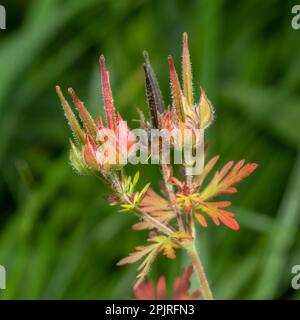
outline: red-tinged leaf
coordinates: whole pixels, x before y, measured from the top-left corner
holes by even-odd
[[[219,156],[215,156],[207,163],[202,171],[194,180],[194,184],[196,188],[201,187],[201,186],[209,173],[210,173],[213,168],[219,159],[220,158]]]
[[[191,296],[189,293],[190,283],[190,279],[193,271],[193,267],[189,266],[188,268],[184,270],[182,275],[181,277],[177,277],[174,284],[173,293],[173,299],[176,300],[186,300],[197,299],[201,294],[199,290],[195,291]]]
[[[219,226],[220,225],[220,221],[218,215],[209,213],[210,212],[206,212],[208,213],[210,217],[213,221],[215,224],[215,225]]]
[[[84,125],[88,131],[91,135],[93,139],[96,139],[97,135],[97,128],[95,123],[93,119],[88,111],[85,107],[82,102],[78,97],[75,92],[72,88],[69,88],[68,91],[74,103],[77,108]]]
[[[143,258],[144,259],[137,269],[141,272],[137,276],[137,281],[134,287],[138,287],[140,283],[142,283],[144,279],[149,272],[150,268],[156,257],[159,252],[161,252],[166,256],[171,259],[175,259],[175,250],[180,247],[170,238],[162,235],[158,235],[148,239],[148,241],[154,243],[147,246],[142,246],[136,247],[136,252],[130,254],[126,257],[120,260],[116,265],[120,266],[133,263]]]
[[[207,207],[216,209],[229,207],[231,204],[231,202],[229,201],[219,201],[217,202],[204,202],[203,205]]]
[[[219,195],[224,194],[231,194],[237,192],[237,190],[234,186],[248,176],[257,168],[257,164],[253,163],[249,163],[245,165],[243,159],[234,165],[233,161],[228,162],[221,170],[217,172],[211,181],[207,186],[200,194],[202,200],[206,200]]]
[[[161,276],[158,281],[157,286],[157,292],[156,296],[157,300],[161,300],[165,299],[166,293],[166,282],[164,277],[162,276]]]
[[[59,86],[56,86],[56,91],[58,95],[66,117],[69,125],[76,139],[81,145],[85,144],[85,135],[78,121],[69,104],[66,100]]]
[[[133,230],[137,231],[141,231],[147,229],[151,229],[155,227],[154,225],[146,221],[142,221],[142,222],[135,223],[132,227]]]
[[[150,214],[150,215],[156,219],[158,221],[165,225],[171,220],[174,218],[175,218],[175,213],[172,211],[167,211],[169,212],[163,211],[155,211]],[[138,231],[147,229],[151,229],[155,228],[155,224],[154,226],[151,222],[146,221],[142,221],[137,223],[132,226],[133,229]]]
[[[195,217],[200,224],[204,227],[207,227],[208,226],[206,221],[204,217],[202,217],[204,216],[198,213],[195,213]]]
[[[131,253],[126,257],[120,260],[117,264],[117,266],[122,266],[126,264],[130,264],[135,262],[139,260],[152,251],[154,251],[152,250],[158,247],[157,243],[152,245],[146,246],[140,246],[136,247],[137,252]]]
[[[180,181],[180,180],[173,176],[172,178],[171,176],[171,180],[173,184],[181,189],[183,189],[185,185],[184,184],[184,183]]]
[[[182,61],[183,79],[183,87],[184,95],[186,98],[189,105],[193,105],[194,103],[193,94],[192,81],[192,77],[191,64],[189,51],[188,44],[188,36],[186,32],[184,32],[183,35],[183,57]]]
[[[177,232],[172,233],[171,237],[174,239],[176,239],[180,241],[188,240],[192,240],[192,236],[186,233],[181,231],[177,231]]]
[[[216,225],[220,225],[220,221],[221,222],[225,225],[234,230],[238,230],[239,229],[239,225],[235,219],[234,218],[234,214],[228,211],[222,209],[231,205],[231,202],[227,201],[220,201],[218,202],[204,202],[200,205],[198,209],[203,213],[207,214],[213,221]],[[199,213],[194,213],[195,217],[199,222],[201,225],[202,219],[201,221],[201,217],[199,221]]]
[[[156,300],[156,294],[153,282],[149,281],[151,282],[143,282],[134,288],[134,294],[136,299],[139,300]]]
[[[171,220],[176,217],[175,213],[170,207],[168,201],[161,197],[150,188],[148,188],[147,192],[141,201],[138,206],[141,211],[145,213],[150,215],[163,224],[167,224]],[[145,221],[134,224],[132,229],[137,230],[152,229],[156,227],[151,222]]]
[[[167,258],[171,259],[175,259],[176,257],[176,248],[177,250],[180,246],[179,245],[174,243],[172,240],[168,239],[169,240],[165,241],[161,249],[163,253]]]
[[[134,290],[135,298],[138,300],[162,300],[166,299],[166,284],[165,277],[161,276],[158,281],[157,285],[155,290],[154,284],[152,281],[146,282],[141,282],[139,286],[135,287]]]
[[[233,162],[232,160],[228,162],[221,170],[216,173],[216,175],[215,175],[217,180],[219,181],[227,174],[234,164],[234,160]]]
[[[230,174],[233,176],[235,176],[238,172],[243,166],[245,162],[244,158],[243,160],[238,161],[232,170]]]
[[[234,215],[230,212],[228,212],[224,210],[219,210],[219,218],[223,223],[225,225],[232,229],[237,231],[240,228],[238,223],[232,216]]]
[[[156,246],[147,256],[138,268],[138,272],[139,270],[140,272],[137,276],[137,280],[134,287],[137,287],[145,278],[149,272],[150,270],[150,268],[156,257],[158,253],[158,250],[159,246]]]
[[[223,191],[223,194],[232,194],[237,193],[238,190],[234,187],[229,187]]]
[[[180,246],[171,239],[171,238],[164,236],[160,235],[162,236],[156,236],[150,239],[149,240],[149,241],[156,242],[160,244],[159,251],[161,251],[167,258],[171,259],[175,259],[176,257],[176,248],[177,250]]]
[[[153,281],[147,282],[143,281],[136,287],[134,289],[135,298],[139,300],[166,300],[166,284],[165,277],[161,276],[158,281],[157,285],[155,290],[155,287]],[[193,300],[197,299],[201,295],[200,290],[197,290],[191,294],[189,293],[190,285],[190,278],[194,269],[190,265],[187,269],[183,270],[182,276],[176,278],[173,289],[172,299],[177,300]]]
[[[170,71],[171,89],[173,98],[173,102],[176,112],[177,116],[179,120],[184,121],[185,119],[185,115],[184,111],[181,96],[182,98],[182,94],[180,84],[176,70],[174,64],[173,59],[170,55],[168,58],[169,67]]]
[[[144,212],[157,217],[160,216],[167,215],[173,212],[171,209],[168,201],[156,193],[153,189],[149,187],[145,195],[139,204],[139,208]]]

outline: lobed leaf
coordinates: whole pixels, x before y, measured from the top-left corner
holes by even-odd
[[[193,294],[189,294],[189,289],[191,284],[190,279],[193,272],[193,267],[191,264],[189,267],[184,270],[182,275],[181,277],[177,277],[174,284],[173,293],[173,297],[171,297],[175,300],[194,300],[198,298],[201,294],[200,290],[196,290]]]
[[[239,226],[238,222],[234,219],[234,214],[228,211],[222,209],[231,205],[231,202],[227,201],[220,201],[218,202],[204,202],[197,208],[203,213],[204,213],[210,217],[216,225],[220,225],[221,222],[225,225],[234,230],[239,230]],[[195,217],[200,224],[205,227],[207,227],[207,223],[204,216],[198,212],[196,214],[195,212]]]
[[[170,238],[162,235],[160,236],[156,236],[150,239],[150,241],[156,242],[160,244],[160,248],[159,251],[161,251],[167,258],[171,259],[175,259],[176,257],[176,249],[180,248],[178,247],[181,247]]]
[[[133,263],[143,258],[144,258],[143,262],[139,266],[137,270],[141,272],[137,275],[137,281],[134,287],[137,287],[143,280],[149,272],[150,268],[156,257],[159,252],[161,252],[167,257],[171,259],[176,258],[175,251],[180,246],[172,240],[172,239],[163,235],[157,235],[147,240],[154,243],[147,246],[140,246],[136,247],[136,252],[130,254],[126,257],[120,260],[116,265],[120,266]]]
[[[148,187],[148,188],[143,198],[139,203],[139,210],[156,218],[160,222],[166,224],[176,216],[172,209],[171,209],[168,201],[156,193],[152,188]],[[133,225],[133,230],[138,230],[151,229],[155,227],[151,222],[142,221]]]
[[[131,253],[126,257],[120,260],[117,264],[117,266],[122,266],[126,264],[130,264],[135,262],[139,260],[152,251],[159,245],[155,244],[152,244],[154,245],[144,246],[140,246],[136,247],[137,252]]]
[[[236,193],[237,189],[234,186],[248,176],[256,169],[258,165],[254,163],[249,163],[244,165],[245,160],[240,160],[242,161],[237,162],[235,166],[233,161],[228,162],[220,171],[217,171],[213,178],[204,190],[200,194],[202,200],[206,200],[210,198],[215,197],[222,194],[229,194]],[[209,166],[213,166],[216,163],[212,162]],[[204,177],[205,178],[208,172],[207,170]]]
[[[207,176],[211,171],[219,159],[220,158],[219,156],[215,156],[207,163],[201,173],[194,179],[194,184],[196,188],[200,187],[203,183]]]
[[[163,300],[167,299],[166,296],[167,289],[166,286],[166,281],[164,276],[161,276],[158,281],[155,289],[153,281],[146,282],[144,281],[134,288],[134,295],[137,300]],[[196,290],[194,293],[190,294],[189,291],[191,284],[190,279],[193,271],[193,267],[189,266],[188,268],[184,269],[182,275],[176,278],[174,284],[173,288],[172,299],[177,300],[194,300],[198,298],[201,294],[200,290]]]

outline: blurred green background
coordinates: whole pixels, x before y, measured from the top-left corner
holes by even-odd
[[[143,0],[52,0],[24,1],[10,0],[1,2],[7,9],[7,30],[0,30],[0,156],[1,166],[0,263],[7,269],[7,290],[0,292],[0,297],[6,299],[95,299],[132,298],[131,286],[135,277],[137,265],[115,267],[116,262],[146,240],[146,233],[133,231],[129,228],[137,220],[129,214],[122,214],[107,204],[103,197],[108,191],[94,178],[76,176],[68,164],[68,138],[70,134],[55,92],[55,85],[59,83],[65,91],[69,85],[74,87],[93,114],[100,114],[102,106],[98,62],[99,55],[104,52],[111,74],[112,88],[117,106],[126,120],[136,119],[136,106],[146,110],[142,64],[142,50],[148,49],[166,101],[170,101],[167,55],[173,53],[178,69],[180,64],[182,31],[188,31],[195,83],[203,86],[215,106],[216,120],[208,131],[209,155],[221,154],[220,166],[232,159],[237,160],[242,158],[259,163],[259,169],[239,187],[239,193],[230,197],[235,205],[233,209],[242,228],[238,233],[212,224],[207,229],[199,228],[199,247],[215,297],[225,299],[247,299],[300,298],[300,292],[291,288],[291,266],[300,263],[300,153],[300,32],[291,28],[291,9],[295,1],[275,0],[262,1],[258,0],[149,1]],[[151,270],[152,279],[164,273],[170,288],[174,278],[188,262],[185,256],[180,254],[176,262],[160,257]],[[158,182],[159,170],[155,165],[142,168],[142,182],[151,181]],[[198,286],[194,278],[193,287]]]

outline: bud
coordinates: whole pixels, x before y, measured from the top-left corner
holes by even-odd
[[[74,170],[79,174],[86,174],[90,173],[90,171],[85,162],[83,158],[82,153],[74,144],[72,140],[70,140],[71,148],[69,157],[70,163]]]

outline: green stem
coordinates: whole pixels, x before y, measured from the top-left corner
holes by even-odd
[[[195,245],[195,241],[191,242],[193,243],[189,243],[189,245],[185,247],[190,256],[191,256],[195,272],[197,274],[200,285],[202,295],[205,300],[213,300],[213,296],[211,291],[209,285],[203,266]]]

